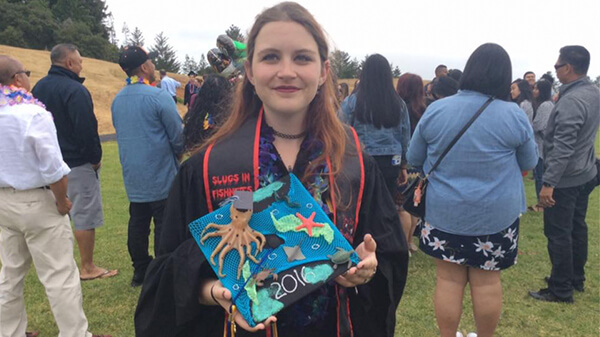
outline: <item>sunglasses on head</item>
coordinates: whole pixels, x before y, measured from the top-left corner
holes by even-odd
[[[26,75],[28,77],[30,77],[31,73],[31,71],[27,70],[19,70],[21,71],[17,71],[12,77],[14,78],[17,75],[22,73]]]

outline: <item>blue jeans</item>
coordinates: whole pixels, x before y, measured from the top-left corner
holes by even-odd
[[[596,186],[596,177],[586,183],[578,186],[566,188],[555,188],[553,195],[555,206],[544,209],[544,233],[548,240],[548,251],[552,267],[550,278],[548,284],[550,291],[559,298],[567,298],[573,295],[573,285],[583,285],[585,280],[584,267],[587,261],[588,249],[588,231],[585,219],[587,211],[589,195]]]
[[[542,187],[543,183],[544,163],[543,159],[539,158],[536,166],[533,171],[534,178],[535,180],[535,184],[536,194],[538,202],[539,202],[539,197]]]

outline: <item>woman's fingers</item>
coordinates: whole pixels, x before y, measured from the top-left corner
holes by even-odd
[[[224,287],[220,281],[218,281],[214,284],[213,293],[214,297],[228,313],[232,304],[231,300],[232,298],[231,292],[228,289]],[[234,319],[237,326],[243,329],[248,331],[253,332],[266,329],[264,328],[277,320],[274,316],[269,317],[264,323],[260,323],[253,327],[251,327],[241,314],[237,310],[234,314]]]
[[[254,327],[250,327],[246,320],[243,317],[239,312],[235,312],[235,321],[238,327],[250,332],[255,332],[261,330],[263,330],[268,326],[277,321],[276,317],[272,316],[271,316],[266,320],[263,322],[258,324]]]
[[[220,281],[217,281],[214,286],[213,293],[214,295],[218,300],[229,301],[231,300],[231,293],[228,289],[224,287]]]
[[[377,246],[375,239],[372,236],[371,234],[366,234],[363,242],[365,245],[365,250],[368,252],[373,252],[373,254],[376,250]]]
[[[343,275],[339,275],[341,276],[336,277],[335,280],[338,284],[342,286],[347,288],[356,286],[356,284],[348,279],[348,278]]]
[[[336,278],[335,281],[340,285],[347,288],[349,287],[353,287],[364,284],[368,283],[372,278],[374,274],[357,274],[359,273],[352,275],[341,275]]]

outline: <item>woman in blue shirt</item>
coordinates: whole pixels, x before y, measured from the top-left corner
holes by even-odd
[[[437,101],[431,104],[417,126],[406,158],[412,166],[422,166],[427,173],[455,136],[490,96],[497,98],[481,114],[455,145],[430,177],[426,200],[427,214],[420,235],[420,249],[435,259],[437,276],[436,289],[434,297],[436,316],[442,337],[455,336],[461,316],[464,289],[468,281],[470,285],[477,331],[479,337],[492,336],[499,320],[502,306],[502,290],[499,271],[516,263],[519,217],[526,209],[521,171],[532,169],[537,163],[537,148],[528,118],[516,104],[509,102],[512,69],[509,56],[501,46],[494,44],[484,44],[475,50],[466,65],[458,94]]]
[[[407,181],[406,153],[410,136],[410,121],[406,105],[394,89],[391,68],[386,58],[379,54],[373,54],[367,58],[360,76],[360,84],[356,92],[343,101],[341,119],[346,123],[354,127],[361,141],[365,146],[364,150],[374,158],[383,174],[389,191],[395,193],[397,180],[402,184]]]

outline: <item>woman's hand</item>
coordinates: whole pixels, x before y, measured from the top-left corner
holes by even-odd
[[[232,303],[232,299],[231,292],[223,286],[220,280],[212,280],[203,283],[201,286],[200,299],[200,303],[206,305],[219,305],[228,313]],[[234,314],[234,319],[237,326],[249,332],[254,332],[265,329],[269,325],[277,321],[276,317],[271,316],[265,321],[256,325],[255,327],[251,327],[239,312],[238,310]]]
[[[347,272],[339,276],[334,280],[343,287],[353,287],[368,283],[374,276],[377,270],[378,261],[376,255],[376,243],[371,234],[366,234],[362,243],[355,250],[362,261],[355,267],[350,268]]]
[[[408,181],[408,175],[407,170],[406,168],[402,168],[399,175],[398,180],[398,184],[401,185],[406,184]]]

